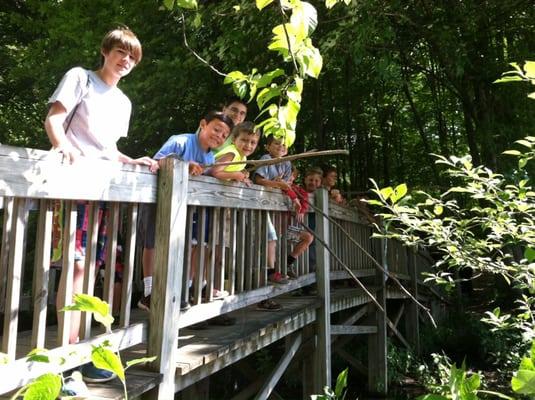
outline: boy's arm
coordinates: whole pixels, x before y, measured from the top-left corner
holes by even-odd
[[[157,161],[152,159],[148,157],[147,156],[135,159],[132,158],[119,151],[117,151],[118,155],[118,161],[119,161],[126,164],[141,165],[147,166],[151,172],[155,172],[159,169],[159,165]]]
[[[71,145],[66,137],[66,135],[63,124],[68,114],[64,106],[58,100],[51,105],[45,121],[45,130],[54,150],[63,153],[67,160],[71,163],[81,154]]]
[[[216,164],[206,173],[218,179],[225,180],[230,180],[243,181],[247,180],[249,175],[247,171],[244,170],[240,171],[232,171],[234,172],[225,171],[226,166],[218,165]],[[217,159],[217,163],[231,162],[234,157],[234,153],[226,153]]]
[[[289,186],[287,182],[279,180],[272,180],[266,179],[260,175],[256,174],[254,179],[254,183],[265,186],[269,187],[276,188],[283,190],[288,190]]]

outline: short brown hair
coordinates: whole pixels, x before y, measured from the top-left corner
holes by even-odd
[[[131,53],[137,65],[142,60],[142,49],[140,41],[134,33],[126,26],[121,26],[108,32],[102,40],[101,49],[104,53],[109,53],[113,48],[117,47],[125,50]]]
[[[312,175],[318,175],[323,176],[323,171],[321,168],[317,167],[312,167],[305,171],[305,177]]]
[[[242,132],[247,134],[248,135],[256,135],[261,136],[261,132],[258,128],[257,130],[254,123],[249,121],[246,121],[234,126],[231,133],[231,137],[236,138],[242,133]]]

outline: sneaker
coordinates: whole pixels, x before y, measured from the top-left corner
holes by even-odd
[[[192,307],[191,306],[190,303],[184,300],[181,300],[180,309],[180,311],[185,311]]]
[[[281,305],[275,301],[270,299],[267,299],[262,301],[256,306],[257,310],[264,311],[277,311],[282,309]]]
[[[217,289],[214,288],[213,291],[213,296],[212,296],[214,300],[217,299],[222,299],[229,296],[229,292],[225,290],[221,290]]]
[[[289,278],[289,279],[294,280],[298,278],[298,275],[296,269],[293,265],[288,265],[287,268],[287,274]]]
[[[137,304],[138,308],[143,310],[146,311],[150,311],[150,306],[151,296],[150,294],[147,296],[145,296],[140,299]]]
[[[75,371],[72,375],[64,379],[60,394],[61,397],[66,396],[84,398],[90,398],[90,393],[88,388],[82,379],[82,376],[79,371]]]
[[[268,281],[275,284],[287,284],[290,282],[279,272],[275,272],[273,273],[268,275]]]
[[[93,383],[100,383],[107,382],[112,380],[117,376],[112,372],[104,369],[98,368],[91,362],[81,366],[80,371],[82,375],[82,379],[86,382]]]

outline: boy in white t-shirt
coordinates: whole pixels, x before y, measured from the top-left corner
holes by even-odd
[[[86,70],[80,67],[73,68],[67,72],[49,100],[50,107],[45,122],[45,129],[54,150],[62,153],[71,164],[81,157],[112,160],[131,164],[146,165],[154,172],[157,168],[157,163],[148,157],[133,159],[120,152],[116,144],[118,139],[127,135],[132,104],[128,98],[117,86],[121,78],[129,74],[142,57],[142,46],[134,33],[124,26],[106,33],[101,45],[101,67],[95,71]],[[87,203],[79,202],[78,209],[75,261],[73,279],[73,294],[82,293],[83,287],[86,225]],[[98,369],[91,365],[87,367],[88,373],[81,372],[87,381],[102,382],[113,379],[114,375],[108,371]],[[78,339],[80,324],[80,312],[72,312],[69,339],[69,343],[75,343]],[[58,292],[57,310],[61,309],[66,305],[62,303],[65,286],[62,279]],[[105,210],[102,211],[101,226],[105,226]],[[105,235],[105,229],[99,229],[99,234]]]

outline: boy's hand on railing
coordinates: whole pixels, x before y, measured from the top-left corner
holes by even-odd
[[[301,208],[301,204],[299,200],[296,198],[292,200],[293,205],[294,209],[294,210],[297,214]]]
[[[53,147],[52,150],[53,151],[63,154],[65,160],[70,164],[74,163],[80,156],[80,153],[69,144],[64,144],[56,147]]]
[[[194,176],[201,175],[203,175],[202,174],[204,170],[202,166],[196,162],[190,161],[189,164],[189,174]]]
[[[159,166],[158,161],[152,159],[152,158],[146,156],[141,158],[133,159],[130,164],[139,165],[143,165],[149,167],[150,172],[156,172],[159,168]]]

